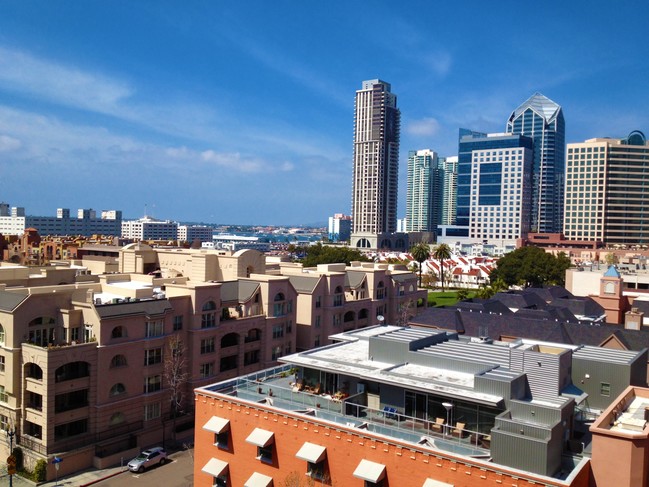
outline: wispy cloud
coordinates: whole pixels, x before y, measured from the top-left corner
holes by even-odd
[[[0,152],[10,152],[19,149],[22,145],[21,141],[15,138],[11,137],[7,135],[0,135]]]
[[[439,122],[435,118],[431,117],[427,117],[422,119],[416,120],[409,122],[406,126],[406,130],[410,135],[417,136],[434,136],[439,132],[440,126]]]
[[[109,114],[113,114],[120,110],[118,105],[133,95],[133,89],[126,82],[86,71],[81,70],[75,67],[38,58],[26,52],[0,46],[0,86],[9,91],[15,92],[68,106]]]

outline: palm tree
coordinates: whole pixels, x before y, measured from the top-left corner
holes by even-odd
[[[419,265],[419,287],[421,287],[422,281],[422,267],[423,263],[430,257],[430,247],[427,243],[421,242],[412,247],[410,250],[410,253],[414,259]]]
[[[441,283],[442,291],[444,291],[444,260],[450,259],[452,255],[452,251],[448,245],[443,243],[438,245],[433,252],[433,257],[440,261],[440,279]]]

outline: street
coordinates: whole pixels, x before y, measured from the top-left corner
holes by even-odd
[[[141,474],[129,472],[123,473],[114,477],[100,482],[94,485],[101,487],[121,487],[125,485],[130,485],[146,487],[157,487],[161,486],[170,487],[191,487],[193,484],[193,449],[180,451],[170,455],[170,462],[164,465],[154,467]]]

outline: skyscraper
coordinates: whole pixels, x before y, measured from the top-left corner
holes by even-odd
[[[457,187],[458,165],[458,159],[457,155],[438,159],[438,165],[442,178],[440,224],[443,225],[454,225],[456,221],[457,203]]]
[[[556,103],[537,92],[512,112],[506,124],[506,132],[525,135],[534,139],[534,159],[532,167],[532,202],[531,227],[532,231],[544,233],[558,233],[562,232],[563,214],[563,203],[565,156],[565,125],[562,108]]]
[[[408,156],[407,175],[406,232],[435,232],[440,219],[441,201],[441,188],[442,184],[437,153],[429,149],[410,151]]]
[[[566,187],[564,232],[567,239],[598,241],[611,245],[620,244],[649,244],[649,211],[645,212],[649,206],[649,144],[641,131],[634,131],[623,139],[601,138],[589,139],[584,142],[568,144],[567,154]]]
[[[353,162],[352,197],[352,232],[351,245],[356,247],[375,248],[383,247],[389,240],[387,235],[396,231],[397,209],[399,141],[400,129],[400,112],[397,107],[397,96],[391,92],[391,84],[377,79],[362,82],[362,89],[356,92]]]

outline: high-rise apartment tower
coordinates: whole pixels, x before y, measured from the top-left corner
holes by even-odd
[[[440,199],[441,193],[441,180],[437,153],[429,149],[410,151],[408,155],[407,175],[406,232],[435,232],[440,219],[441,204],[436,204],[436,199]]]
[[[362,89],[356,92],[355,109],[352,192],[352,246],[358,247],[379,248],[386,235],[396,232],[397,208],[399,143],[400,129],[400,112],[397,107],[397,96],[391,92],[391,84],[377,79],[362,82]]]
[[[506,124],[506,132],[525,135],[534,139],[534,159],[532,169],[532,193],[531,230],[542,233],[558,233],[562,232],[563,214],[563,202],[565,155],[565,124],[562,109],[559,105],[540,93],[536,93],[513,111]]]

